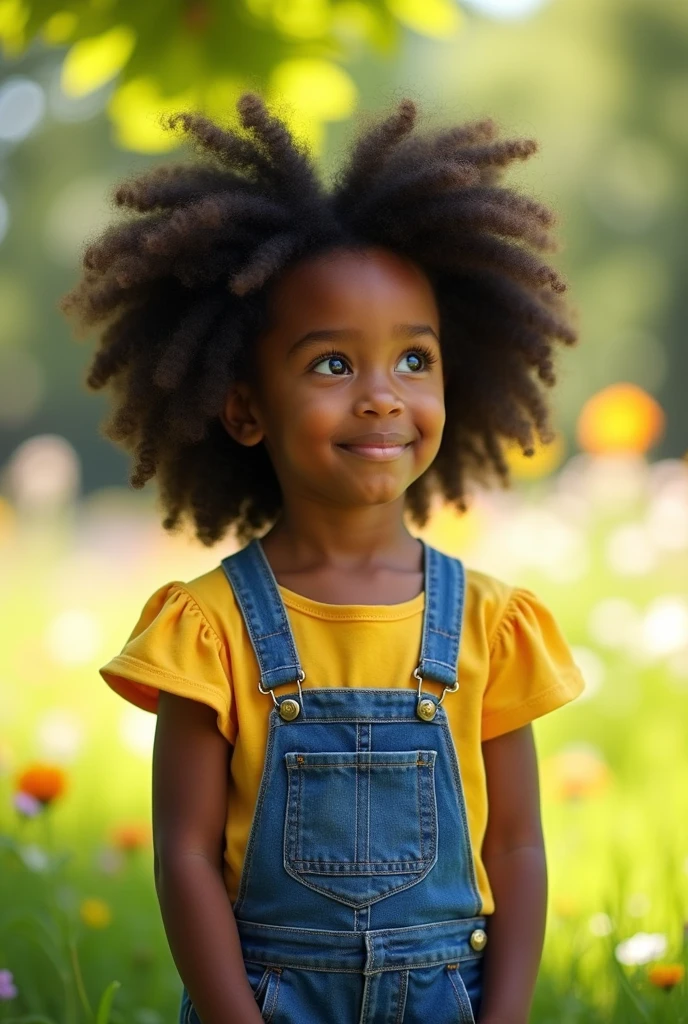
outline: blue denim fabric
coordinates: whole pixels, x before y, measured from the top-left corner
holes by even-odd
[[[318,688],[316,680],[301,688],[302,671],[289,622],[274,576],[257,540],[222,563],[243,614],[261,671],[261,686],[272,698],[265,762],[234,910],[248,979],[264,1020],[281,1024],[471,1024],[478,1016],[482,990],[483,950],[474,950],[469,939],[475,930],[487,928],[474,869],[459,763],[440,696],[422,691],[437,707],[429,722],[419,715],[416,688],[378,689]],[[425,609],[418,675],[452,688],[456,682],[466,578],[461,563],[424,544]],[[179,1024],[201,1024],[184,988]],[[301,712],[290,722],[279,717],[278,706],[287,697],[299,702]],[[276,698],[273,687],[298,680],[298,688]]]

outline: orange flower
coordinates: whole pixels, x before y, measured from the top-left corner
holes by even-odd
[[[654,985],[667,991],[669,991],[683,980],[685,973],[685,968],[680,964],[657,964],[648,969],[648,979]]]
[[[60,767],[48,764],[34,763],[17,776],[15,781],[17,790],[28,794],[46,806],[63,794],[67,787],[67,779],[66,774]]]
[[[580,413],[577,430],[579,443],[584,450],[593,453],[645,453],[661,438],[664,428],[665,416],[661,407],[652,396],[636,385],[622,382],[604,388],[588,399]]]
[[[133,822],[115,827],[112,831],[112,842],[115,847],[121,850],[128,851],[132,851],[143,847],[149,845],[151,838],[151,828],[149,823],[139,822]]]
[[[609,767],[595,750],[583,744],[576,744],[543,761],[542,774],[543,791],[552,798],[562,800],[576,800],[601,794],[606,790],[611,780],[611,773]]]

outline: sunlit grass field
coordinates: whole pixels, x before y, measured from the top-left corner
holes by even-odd
[[[688,891],[688,465],[675,461],[577,456],[554,478],[523,485],[511,492],[478,496],[465,518],[438,509],[426,533],[428,540],[472,566],[533,590],[554,610],[586,678],[586,692],[578,701],[536,722],[550,879],[548,930],[532,1020],[536,1024],[688,1022],[685,974]],[[149,593],[170,579],[189,579],[215,565],[232,543],[208,551],[181,538],[165,537],[148,502],[121,491],[97,494],[80,503],[61,498],[56,491],[0,504],[0,905],[0,1022],[19,1024],[176,1024],[181,986],[164,937],[154,890],[150,836],[150,757],[155,717],[128,706],[104,685],[96,669],[123,646]],[[38,805],[24,799],[28,790],[46,786]],[[36,763],[45,767],[42,775],[22,776]]]

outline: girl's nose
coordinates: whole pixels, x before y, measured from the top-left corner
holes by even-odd
[[[396,392],[388,379],[374,381],[370,381],[361,391],[354,404],[354,413],[358,416],[389,416],[401,413],[405,407],[403,401]]]

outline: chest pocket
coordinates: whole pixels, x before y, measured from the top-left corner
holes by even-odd
[[[437,819],[435,785],[435,750],[415,750],[411,751],[289,752],[285,754],[288,788],[284,836],[284,866],[288,873],[302,884],[358,909],[417,883],[429,873],[437,858]]]

